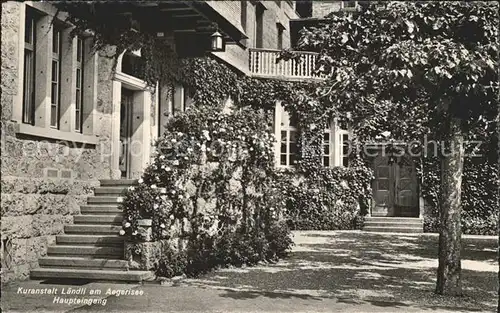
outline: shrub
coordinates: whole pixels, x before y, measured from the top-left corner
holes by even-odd
[[[491,235],[496,235],[498,231],[497,225],[498,207],[498,172],[497,165],[479,157],[473,158],[466,158],[464,165],[463,179],[462,184],[462,230],[464,234]],[[429,232],[439,232],[439,208],[440,180],[439,159],[435,158],[429,158],[424,161],[424,182],[422,190],[427,206],[424,216],[424,231]]]
[[[465,234],[486,235],[498,235],[498,215],[492,215],[481,217],[476,216],[472,216],[467,213],[462,215],[462,229]]]
[[[369,184],[372,175],[370,170],[363,166],[353,166],[346,168],[339,167],[330,169],[326,168],[316,169],[314,175],[315,179],[303,179],[294,184],[287,185],[286,196],[286,209],[288,224],[292,229],[303,230],[336,230],[355,229],[362,226],[362,217],[365,213],[361,208],[366,208],[371,191]]]
[[[173,277],[181,274],[185,274],[189,277],[196,277],[215,268],[226,267],[230,265],[237,266],[250,265],[254,265],[261,261],[274,261],[286,256],[290,248],[293,244],[289,228],[282,222],[277,222],[270,226],[267,235],[263,230],[255,232],[248,232],[240,226],[235,232],[222,232],[213,236],[206,235],[195,237],[190,239],[186,250],[177,250],[169,249],[165,252],[156,269],[157,275],[167,277]]]
[[[137,187],[130,188],[126,193],[122,206],[124,210],[123,233],[132,240],[143,240],[138,220],[146,218],[152,219],[152,240],[162,240],[181,237],[188,241],[185,251],[167,250],[159,262],[158,271],[161,275],[170,276],[183,272],[191,276],[196,276],[210,269],[231,264],[240,266],[244,264],[251,265],[263,260],[274,260],[285,255],[291,244],[290,231],[278,222],[281,215],[280,197],[274,165],[274,139],[265,113],[249,109],[242,109],[225,114],[211,108],[202,106],[185,112],[174,117],[168,122],[164,136],[158,140],[153,161],[146,169]],[[270,235],[271,230],[279,232]]]
[[[162,258],[159,261],[156,273],[158,276],[172,278],[170,277],[179,276],[185,274],[188,261],[187,252],[180,250],[174,250],[170,248],[167,248],[163,250]]]
[[[290,229],[284,221],[280,221],[272,224],[266,237],[268,244],[266,259],[272,261],[287,256],[289,251],[290,247],[294,245],[293,241],[290,235]]]

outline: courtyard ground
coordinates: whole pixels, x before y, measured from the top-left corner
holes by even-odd
[[[81,282],[79,286],[36,281],[22,282],[6,286],[2,291],[2,312],[56,311],[61,312],[491,312],[495,310],[498,284],[497,277],[497,241],[496,237],[464,236],[462,258],[462,277],[465,296],[460,298],[441,297],[433,294],[437,264],[437,236],[430,234],[421,235],[379,234],[355,231],[324,232],[323,231],[294,232],[295,247],[290,257],[275,264],[264,264],[254,267],[222,269],[195,279],[184,279],[173,286],[148,283],[143,285],[127,284],[91,283]],[[86,298],[105,299],[105,304],[85,305],[70,305],[53,303],[54,295],[26,295],[16,294],[19,286],[27,288],[50,288],[87,287]],[[131,289],[143,291],[143,295],[107,296],[103,293],[108,290]],[[102,296],[88,296],[90,288],[103,290]]]

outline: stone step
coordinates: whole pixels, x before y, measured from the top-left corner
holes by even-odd
[[[130,186],[139,184],[137,179],[123,179],[115,180],[107,179],[98,180],[100,181],[100,186]]]
[[[57,245],[55,246],[49,246],[47,251],[48,255],[78,255],[83,256],[87,255],[96,256],[102,256],[117,257],[122,258],[124,255],[123,246],[96,246],[74,245]]]
[[[69,267],[92,268],[109,268],[117,270],[128,270],[128,262],[124,260],[112,259],[97,258],[81,257],[57,256],[47,256],[39,259],[39,265],[42,267]]]
[[[70,234],[105,234],[118,235],[122,227],[115,225],[65,225],[64,227],[65,233]]]
[[[66,234],[62,235],[56,235],[56,243],[66,245],[78,244],[89,245],[123,245],[124,238],[118,235],[73,235]]]
[[[369,232],[374,232],[393,233],[423,233],[423,227],[383,227],[365,226],[362,230]]]
[[[80,207],[80,211],[82,215],[90,214],[91,215],[96,215],[101,214],[99,215],[112,214],[123,214],[123,212],[118,206],[118,204],[111,204],[109,205],[83,205]]]
[[[129,271],[107,270],[84,269],[68,268],[38,268],[31,271],[31,278],[36,279],[86,279],[120,281],[125,281],[138,282],[146,280],[152,280],[154,277],[154,273],[149,271]]]
[[[101,204],[105,205],[112,204],[119,204],[123,201],[123,197],[119,196],[92,196],[87,198],[87,203],[90,204]]]
[[[74,218],[74,223],[77,224],[108,224],[121,225],[123,219],[123,215],[76,215],[72,218]]]
[[[371,221],[376,222],[387,222],[391,223],[396,222],[404,223],[406,222],[413,223],[417,222],[418,223],[423,223],[423,218],[402,217],[401,217],[365,217],[365,222]]]
[[[380,227],[423,227],[423,223],[421,222],[416,221],[410,222],[397,222],[373,221],[369,220],[371,221],[365,221],[364,226],[365,224],[365,227],[369,226]]]
[[[128,187],[127,186],[113,187],[115,186],[111,187],[96,187],[94,190],[95,195],[102,196],[118,196],[122,195],[127,191]]]

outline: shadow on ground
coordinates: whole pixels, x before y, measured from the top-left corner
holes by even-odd
[[[218,288],[225,292],[219,296],[235,299],[253,299],[259,297],[287,299],[297,298],[315,301],[320,301],[326,298],[333,299],[340,303],[367,304],[379,307],[404,308],[415,307],[427,310],[449,310],[457,312],[469,312],[487,310],[493,310],[496,305],[498,283],[497,278],[496,249],[498,241],[491,239],[463,239],[462,264],[462,277],[465,297],[444,297],[433,294],[436,278],[438,237],[423,235],[411,235],[377,234],[358,232],[297,232],[295,236],[296,245],[289,258],[278,263],[245,268],[222,269],[196,280],[188,280],[187,284],[203,288]]]

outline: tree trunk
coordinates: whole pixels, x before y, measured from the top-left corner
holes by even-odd
[[[451,118],[449,121],[448,136],[449,151],[443,152],[443,157],[441,165],[442,177],[442,191],[439,217],[440,221],[439,248],[439,264],[437,272],[437,281],[436,294],[457,296],[462,295],[461,276],[461,261],[460,257],[461,247],[461,187],[464,157],[463,138],[459,119]]]

